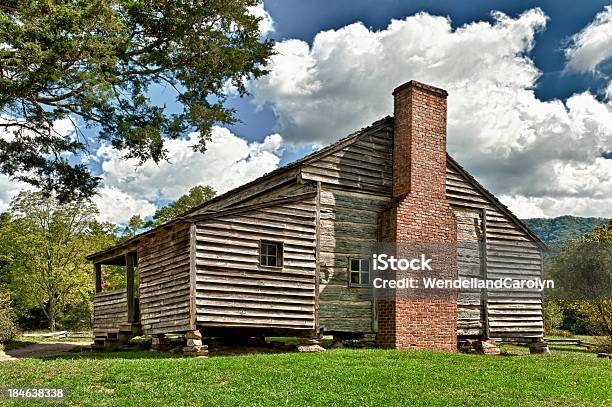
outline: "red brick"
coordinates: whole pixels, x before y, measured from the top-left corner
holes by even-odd
[[[383,216],[383,240],[388,242],[407,243],[456,243],[456,219],[446,199],[446,91],[413,81],[394,89],[394,102],[393,205]],[[378,301],[378,328],[377,342],[384,346],[398,348],[422,348],[455,351],[457,344],[456,326],[457,314],[456,299],[444,298],[438,299],[402,299]],[[457,278],[456,256],[447,256],[442,265],[445,278]]]

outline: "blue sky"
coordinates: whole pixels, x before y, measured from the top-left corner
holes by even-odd
[[[106,145],[95,145],[89,157],[81,157],[103,181],[97,201],[101,219],[124,224],[133,213],[148,217],[163,203],[177,198],[195,184],[210,184],[221,194],[392,113],[392,89],[411,78],[448,89],[448,151],[484,185],[493,192],[520,217],[551,217],[565,214],[612,217],[612,7],[609,1],[392,1],[328,1],[266,0],[252,11],[262,17],[261,34],[275,39],[277,54],[269,64],[270,75],[247,84],[253,95],[246,98],[229,97],[229,105],[237,110],[238,124],[213,129],[213,139],[204,155],[192,152],[193,134],[167,144],[170,162],[139,164]],[[0,211],[23,186],[0,175]],[[175,109],[174,93],[156,90],[153,95],[156,101]]]
[[[611,1],[518,1],[514,0],[504,1],[471,0],[466,2],[450,1],[410,1],[388,0],[373,1],[355,0],[313,1],[285,0],[267,0],[264,6],[274,20],[276,30],[269,36],[278,41],[294,37],[310,43],[318,32],[338,28],[359,21],[376,30],[384,29],[391,19],[399,19],[422,11],[433,14],[450,17],[454,28],[475,21],[492,21],[491,11],[496,10],[515,17],[529,8],[540,7],[550,19],[546,29],[537,35],[535,46],[529,54],[543,74],[536,83],[535,92],[541,100],[565,99],[575,93],[591,89],[596,90],[604,88],[606,80],[602,77],[590,74],[562,74],[566,62],[563,50],[569,38],[589,23]],[[258,109],[248,99],[232,100],[231,105],[237,109],[242,122],[229,128],[249,139],[261,140],[275,129],[276,120],[270,106]],[[302,148],[297,152],[288,152],[283,158],[283,164],[299,157],[308,150]],[[607,66],[608,74],[612,74],[612,66]],[[602,97],[601,93],[596,92],[597,96]]]

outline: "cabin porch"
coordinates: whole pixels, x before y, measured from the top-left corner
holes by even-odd
[[[135,270],[138,265],[136,252],[128,252],[123,254],[107,258],[94,262],[94,278],[95,282],[93,331],[94,337],[94,346],[99,348],[112,347],[117,344],[126,343],[134,336],[139,335],[141,331],[138,292],[138,285],[135,274]],[[104,290],[103,271],[103,266],[119,266],[125,269],[125,287],[108,290]]]

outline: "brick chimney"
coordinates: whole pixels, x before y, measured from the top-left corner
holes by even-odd
[[[457,229],[454,214],[446,199],[446,153],[447,91],[414,81],[410,81],[396,88],[393,93],[394,99],[393,203],[382,218],[382,241],[393,242],[397,257],[403,257],[400,252],[421,250],[414,247],[430,247],[440,246],[443,253],[437,252],[437,273],[435,277],[457,279],[456,253],[455,248]],[[387,299],[378,303],[378,332],[377,341],[384,346],[398,348],[422,348],[455,351],[457,344],[457,304],[455,295],[412,297],[401,296],[398,289],[393,300]],[[419,279],[425,275],[421,272]]]

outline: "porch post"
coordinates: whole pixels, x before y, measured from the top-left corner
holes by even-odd
[[[102,291],[102,265],[99,263],[95,263],[93,264],[94,268],[94,273],[95,289],[95,293],[98,293]]]
[[[134,253],[128,253],[125,255],[126,263],[126,281],[127,297],[127,301],[128,323],[132,323],[135,322],[135,314],[134,291]]]

